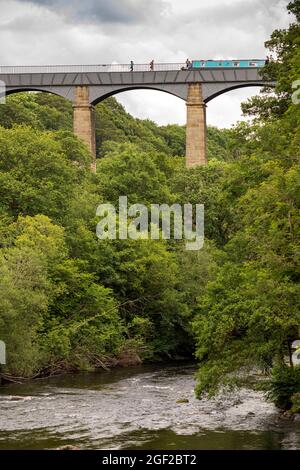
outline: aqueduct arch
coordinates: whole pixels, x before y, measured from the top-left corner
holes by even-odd
[[[206,152],[207,139],[206,118],[206,111],[207,103],[213,99],[227,92],[241,88],[257,86],[258,87],[266,86],[266,83],[260,82],[248,84],[231,84],[225,87],[211,87],[206,90],[202,83],[189,83],[184,91],[185,99],[182,95],[182,89],[174,90],[150,86],[130,86],[114,88],[105,94],[95,97],[96,90],[93,90],[92,98],[89,95],[89,90],[87,86],[83,94],[84,87],[76,87],[75,93],[74,116],[74,132],[82,138],[86,142],[90,149],[95,149],[95,145],[94,128],[95,124],[94,113],[94,106],[109,97],[127,91],[141,89],[147,89],[161,91],[168,93],[185,100],[187,109],[186,134],[186,166],[191,167],[202,165],[207,163]],[[207,98],[203,99],[206,91]],[[85,104],[82,100],[84,94]]]
[[[6,94],[24,91],[40,91],[49,92],[68,99],[73,103],[74,119],[74,133],[84,141],[96,160],[94,105],[108,97],[124,91],[139,89],[152,89],[169,93],[184,100],[187,106],[186,149],[186,163],[187,167],[206,164],[206,104],[214,98],[228,91],[244,87],[255,86],[275,86],[274,82],[267,81],[261,76],[259,67],[239,68],[233,68],[217,67],[219,68],[185,70],[182,64],[156,64],[155,70],[149,71],[148,65],[137,65],[134,71],[130,71],[127,65],[109,66],[105,65],[77,66],[36,66],[6,67],[0,66],[0,81],[5,84]],[[92,168],[96,168],[95,160]]]

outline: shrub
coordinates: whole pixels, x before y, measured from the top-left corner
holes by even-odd
[[[298,392],[300,392],[300,366],[292,368],[287,366],[278,366],[273,368],[271,383],[271,388],[269,394],[269,398],[274,402],[277,407],[287,410],[291,408],[293,404],[292,396]]]

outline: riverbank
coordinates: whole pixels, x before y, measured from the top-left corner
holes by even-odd
[[[95,372],[100,369],[108,371],[116,367],[129,367],[142,365],[143,361],[137,352],[133,350],[126,350],[116,356],[93,356],[90,360],[89,365],[84,367],[76,366],[65,361],[59,361],[42,369],[32,376],[16,376],[6,373],[0,373],[0,385],[13,384],[20,384],[35,380],[66,374],[85,372]]]

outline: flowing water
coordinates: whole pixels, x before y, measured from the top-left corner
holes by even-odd
[[[108,372],[88,373],[69,375],[37,381],[21,385],[4,386],[0,388],[0,449],[52,449],[68,444],[76,445],[83,449],[182,449],[300,449],[300,424],[282,420],[274,406],[266,400],[263,393],[245,389],[229,394],[221,394],[213,399],[195,400],[194,395],[194,366],[180,364],[168,366],[142,366],[124,369],[116,369]],[[178,399],[186,402],[177,403]]]

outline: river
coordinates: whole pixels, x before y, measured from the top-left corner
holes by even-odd
[[[196,400],[194,396],[194,366],[182,364],[168,366],[146,365],[103,372],[68,375],[36,381],[20,385],[8,385],[0,388],[0,449],[52,449],[68,444],[76,445],[83,449],[161,449],[165,450],[212,449],[300,449],[300,424],[282,420],[274,406],[266,400],[263,393],[243,388],[230,394],[221,394],[213,399]],[[177,403],[178,399],[186,402]]]

